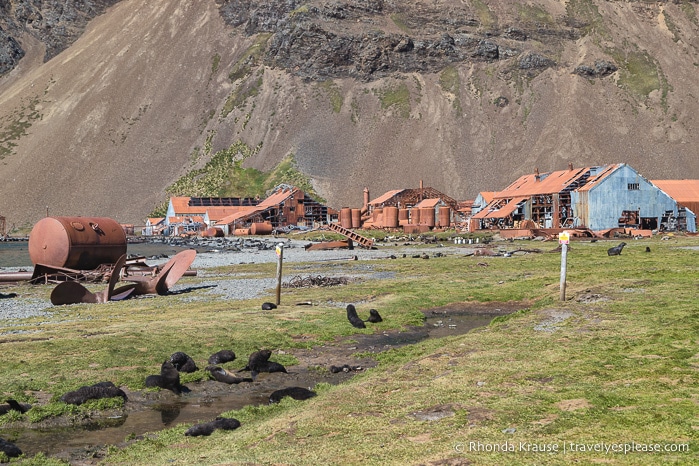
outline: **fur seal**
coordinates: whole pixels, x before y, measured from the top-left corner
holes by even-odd
[[[621,242],[620,244],[614,247],[608,249],[608,256],[612,256],[619,255],[621,254],[622,250],[626,244],[625,242]]]
[[[0,405],[0,415],[4,415],[11,411],[17,411],[23,413],[27,412],[32,406],[27,403],[20,403],[13,399],[7,399],[5,405]]]
[[[221,350],[211,355],[208,359],[208,363],[211,365],[216,365],[225,363],[233,361],[237,358],[234,352],[230,350]]]
[[[364,321],[359,318],[357,314],[355,306],[350,303],[346,308],[347,314],[347,318],[352,325],[356,328],[366,328]]]
[[[264,310],[272,310],[277,308],[277,305],[273,303],[269,302],[266,302],[262,304],[261,309]]]
[[[191,373],[195,372],[199,370],[195,362],[190,356],[183,352],[175,352],[170,356],[170,360],[175,368],[178,372]]]
[[[366,322],[375,323],[377,323],[382,322],[382,318],[376,309],[371,309],[369,310],[370,316]]]
[[[22,455],[22,451],[17,445],[2,438],[0,438],[0,452],[3,452],[7,457],[12,458],[18,457]]]
[[[237,419],[231,418],[225,418],[219,416],[213,421],[193,425],[185,432],[184,436],[207,436],[212,434],[216,430],[233,430],[239,428],[241,425]]]
[[[60,400],[68,404],[80,405],[89,400],[107,398],[122,397],[125,403],[128,399],[124,391],[115,386],[112,382],[108,381],[104,382],[100,382],[90,386],[83,386],[74,391],[68,392],[61,396]]]
[[[293,387],[288,387],[274,391],[269,398],[269,404],[280,402],[284,397],[290,397],[296,400],[305,400],[316,396],[316,392],[302,387],[295,386]]]
[[[145,387],[157,387],[170,390],[179,395],[182,391],[183,386],[180,383],[180,377],[179,373],[170,360],[165,360],[161,366],[161,375],[150,375],[145,380]]]
[[[253,382],[253,378],[247,378],[237,377],[231,374],[223,368],[216,366],[210,366],[206,368],[212,376],[216,381],[229,384],[238,384],[242,382]]]
[[[264,372],[270,373],[277,372],[282,372],[287,373],[286,369],[283,365],[268,360],[272,353],[270,350],[261,350],[251,354],[249,357],[247,366],[239,370],[239,372],[249,370],[253,378],[254,379],[259,373]]]

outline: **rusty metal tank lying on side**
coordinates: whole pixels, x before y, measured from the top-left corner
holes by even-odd
[[[28,249],[30,258],[33,264],[42,264],[60,268],[66,268],[82,270],[92,270],[103,264],[114,264],[127,250],[126,235],[119,223],[112,219],[103,217],[46,217],[35,224],[29,236]]]

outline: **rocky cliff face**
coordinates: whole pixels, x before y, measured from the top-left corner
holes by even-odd
[[[0,99],[0,195],[8,202],[0,213],[12,221],[33,221],[51,202],[52,213],[70,215],[106,215],[138,224],[164,197],[165,186],[239,140],[257,151],[245,164],[268,170],[290,152],[321,194],[336,208],[360,205],[365,185],[374,196],[390,189],[418,186],[419,180],[456,198],[474,197],[479,190],[498,190],[520,174],[582,165],[627,162],[649,178],[699,177],[697,114],[699,110],[699,7],[696,1],[648,2],[593,0],[482,1],[408,0],[235,0],[175,1],[164,4],[123,0],[119,2],[8,2],[0,20]]]
[[[26,0],[10,0],[0,3],[0,75],[12,70],[24,55],[24,51],[20,44],[20,37],[24,34],[29,34],[43,43],[46,47],[45,60],[52,58],[72,44],[83,32],[88,22],[96,16],[104,12],[106,8],[120,0],[87,0],[81,1],[71,0],[67,1],[47,0],[32,1]]]

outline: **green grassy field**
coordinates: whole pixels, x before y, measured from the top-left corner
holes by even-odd
[[[137,390],[174,346],[198,359],[234,342],[236,353],[246,354],[260,347],[288,350],[331,342],[338,336],[398,329],[421,322],[422,310],[457,302],[524,302],[523,310],[461,336],[434,339],[377,354],[378,366],[339,386],[318,385],[319,396],[303,402],[286,399],[278,405],[252,407],[222,414],[241,420],[241,429],[195,438],[183,436],[187,423],[152,434],[121,449],[111,446],[103,464],[301,464],[434,464],[518,465],[523,464],[697,464],[699,460],[699,327],[697,285],[699,274],[699,238],[676,238],[630,241],[620,257],[607,257],[608,242],[573,242],[568,255],[567,301],[559,300],[560,254],[545,252],[508,257],[456,256],[410,259],[285,265],[285,276],[364,271],[384,272],[381,279],[361,280],[340,287],[284,290],[281,304],[309,300],[319,304],[309,307],[283,306],[271,313],[259,311],[262,299],[251,301],[186,301],[179,295],[98,305],[71,306],[58,309],[49,317],[0,323],[28,333],[0,334],[4,363],[0,394],[29,402],[34,391],[48,391],[56,395],[40,414],[24,414],[38,418],[71,410],[56,397],[83,384],[85,380],[110,380]],[[364,330],[353,329],[333,302],[364,302],[380,310],[385,322]],[[216,271],[267,277],[274,276],[274,264],[237,266]],[[554,249],[555,243],[519,242],[497,244],[500,249]],[[21,460],[26,464],[62,464],[41,456]],[[48,295],[48,291],[21,286],[7,291]],[[185,383],[205,376],[203,372],[188,375]],[[282,363],[294,364],[291,355]],[[198,278],[187,278],[195,286]]]

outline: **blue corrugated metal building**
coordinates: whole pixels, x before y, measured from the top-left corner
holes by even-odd
[[[601,230],[619,227],[632,227],[651,230],[673,230],[677,229],[696,232],[696,215],[689,210],[678,205],[678,202],[641,175],[634,169],[625,163],[591,168],[590,176],[586,184],[571,192],[571,203],[578,223],[594,230]]]

